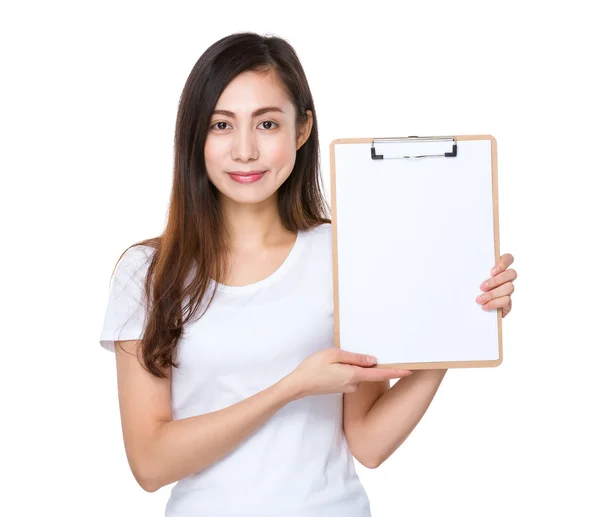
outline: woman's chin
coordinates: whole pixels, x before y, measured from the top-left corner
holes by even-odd
[[[272,191],[271,189],[267,190],[263,188],[247,188],[247,185],[246,188],[238,190],[237,189],[233,191],[229,189],[222,193],[228,200],[228,202],[239,204],[254,204],[263,203],[276,196],[276,190]]]

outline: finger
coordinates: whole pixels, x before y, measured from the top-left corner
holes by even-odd
[[[361,354],[355,353],[340,349],[337,349],[335,356],[335,362],[340,362],[353,365],[362,366],[370,366],[374,365],[377,361],[375,357],[369,356],[365,354]]]
[[[514,281],[517,277],[517,272],[513,269],[509,269],[485,281],[479,286],[482,291],[488,291],[505,283]]]
[[[495,299],[486,304],[485,304],[480,307],[484,310],[491,310],[500,308],[509,307],[510,303],[510,296],[504,296]]]
[[[492,276],[504,271],[514,262],[514,258],[510,252],[501,256],[498,263],[492,268],[491,273]]]
[[[512,282],[508,282],[496,288],[481,294],[476,298],[477,303],[483,304],[491,301],[496,298],[503,296],[510,295],[514,292],[514,285]]]
[[[509,299],[509,302],[507,307],[503,307],[502,310],[502,318],[503,318],[509,314],[512,308],[512,299]]]
[[[412,371],[408,370],[396,369],[372,368],[360,368],[358,367],[354,369],[357,382],[369,382],[381,381],[396,378],[404,377],[412,374]]]

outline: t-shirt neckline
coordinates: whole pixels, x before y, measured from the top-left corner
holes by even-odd
[[[298,230],[295,242],[287,256],[281,265],[275,271],[265,278],[250,284],[239,286],[231,286],[216,282],[211,278],[211,283],[216,285],[219,292],[234,293],[244,293],[254,291],[266,287],[274,282],[286,272],[295,262],[301,250],[304,240],[306,231]]]

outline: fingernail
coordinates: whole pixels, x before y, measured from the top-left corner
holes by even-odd
[[[494,275],[498,272],[498,269],[496,268],[494,268],[491,270],[491,274]]]
[[[377,361],[376,357],[372,356],[367,356],[367,360],[370,362],[375,362]]]

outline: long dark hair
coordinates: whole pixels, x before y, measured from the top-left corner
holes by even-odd
[[[150,246],[155,249],[149,264],[144,286],[144,294],[147,307],[141,354],[145,368],[156,377],[167,378],[165,369],[180,366],[174,359],[174,351],[186,323],[195,316],[210,286],[210,278],[220,283],[226,273],[223,259],[228,247],[217,190],[208,178],[204,157],[204,147],[213,111],[223,90],[240,72],[251,71],[278,74],[296,110],[296,128],[306,120],[306,110],[312,110],[313,124],[309,138],[298,151],[292,173],[277,191],[278,208],[283,227],[292,232],[309,229],[320,224],[330,222],[330,208],[323,194],[318,138],[317,119],[312,95],[305,74],[295,51],[289,43],[280,37],[244,32],[229,35],[212,44],[199,58],[187,79],[180,97],[175,128],[173,180],[166,227],[162,235],[132,244],[120,256],[119,261],[127,250],[138,245]],[[193,265],[196,273],[188,284],[188,275]],[[214,299],[214,290],[202,314]],[[190,300],[184,308],[184,299]]]

